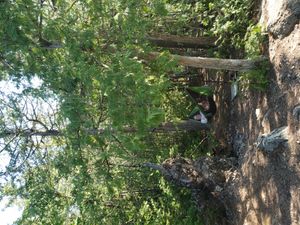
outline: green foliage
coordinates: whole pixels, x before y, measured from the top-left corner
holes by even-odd
[[[211,87],[207,86],[200,86],[196,87],[197,86],[193,87],[191,87],[187,88],[201,95],[208,96],[212,96],[213,94],[213,89],[212,91]]]
[[[257,59],[261,57],[262,51],[262,50],[266,44],[266,35],[262,34],[261,27],[258,25],[252,25],[248,27],[248,29],[247,33],[245,37],[245,51],[247,58],[252,59]],[[252,71],[246,72],[242,74],[241,75],[239,79],[242,88],[248,87],[259,90],[264,91],[266,88],[268,84],[268,80],[267,76],[269,68],[269,64],[266,59],[265,61],[261,62],[257,69]]]
[[[197,209],[187,201],[183,200],[186,199],[191,198],[190,193],[186,190],[181,190],[173,186],[170,186],[162,177],[159,182],[160,187],[162,191],[162,195],[159,197],[158,201],[154,201],[144,202],[140,210],[143,219],[136,224],[177,224],[179,225],[183,223],[186,224],[202,224],[201,219],[194,214],[197,214]]]
[[[221,44],[225,47],[229,42],[234,47],[239,49],[243,48],[243,39],[248,26],[250,22],[249,18],[250,16],[252,4],[252,0],[241,1],[231,0],[222,0],[220,1],[208,2],[208,8],[207,13],[209,18],[212,20],[207,23],[213,22],[211,32],[221,40],[222,40]]]
[[[167,9],[169,9],[169,13],[166,17],[161,17],[159,23],[165,27],[165,32],[176,34],[207,36],[214,36],[218,38],[219,52],[220,56],[226,56],[230,53],[232,49],[244,49],[244,37],[247,31],[247,28],[252,24],[251,20],[253,5],[253,0],[248,0],[244,1],[240,0],[204,0],[200,1],[168,1]]]
[[[262,91],[265,91],[269,83],[269,81],[267,77],[268,74],[269,64],[268,62],[262,62],[260,68],[259,68],[255,70],[251,71],[241,74],[238,80],[240,82],[242,90],[249,87],[250,88]]]
[[[262,52],[261,53],[264,44],[266,43],[266,35],[262,34],[261,26],[257,25],[252,25],[248,27],[247,33],[245,37],[245,51],[248,59],[254,59],[260,56]]]
[[[170,90],[163,95],[163,97],[162,106],[165,112],[166,121],[175,121],[175,122],[183,119],[187,117],[192,107],[192,103],[187,97],[185,93],[177,89],[172,89],[174,90]]]

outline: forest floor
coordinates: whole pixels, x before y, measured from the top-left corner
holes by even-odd
[[[261,24],[267,29],[269,42],[267,52],[271,65],[268,75],[269,83],[268,88],[264,91],[251,90],[241,91],[234,100],[230,100],[230,86],[223,85],[216,94],[219,110],[215,120],[216,134],[220,136],[220,140],[232,146],[232,150],[238,158],[238,175],[230,187],[235,198],[232,206],[236,209],[232,219],[234,224],[243,225],[251,224],[280,225],[300,224],[300,103],[300,0],[262,0]],[[288,145],[270,154],[265,153],[257,149],[254,144],[260,134],[270,133],[273,129],[288,125]]]

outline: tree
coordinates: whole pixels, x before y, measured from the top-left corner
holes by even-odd
[[[260,58],[255,60],[249,59],[226,59],[212,58],[198,57],[194,57],[175,55],[170,55],[171,58],[178,62],[179,65],[200,68],[217,69],[222,70],[243,71],[247,71],[254,70],[260,67],[260,64],[264,62],[267,59],[263,58]],[[151,52],[146,56],[144,57],[151,60],[155,60],[158,56],[159,58],[160,53],[155,52]]]
[[[18,220],[20,224],[31,224],[72,223],[76,221],[80,223],[96,223],[100,220],[109,223],[114,223],[113,221],[133,221],[140,223],[163,220],[155,212],[147,207],[147,199],[157,199],[150,203],[169,211],[171,206],[163,206],[158,203],[168,196],[160,186],[157,174],[153,174],[140,164],[147,159],[156,151],[148,149],[140,146],[143,136],[135,140],[138,129],[127,128],[123,130],[87,129],[85,124],[79,123],[73,118],[71,124],[62,117],[71,110],[63,104],[55,106],[59,99],[54,102],[50,97],[56,96],[49,91],[47,95],[43,97],[43,90],[29,89],[24,90],[19,94],[6,97],[2,94],[1,109],[2,116],[1,137],[1,143],[5,143],[1,150],[9,153],[10,161],[2,175],[9,179],[9,183],[3,184],[2,194],[22,199],[26,202],[22,218]],[[177,131],[176,127],[170,123],[149,132],[162,132],[166,129]],[[143,218],[140,208],[153,217],[151,220]],[[85,111],[78,111],[75,116],[82,117]],[[188,126],[179,125],[179,128],[192,129]],[[61,107],[66,107],[67,112],[63,112]],[[83,119],[87,120],[90,116],[86,115]],[[131,215],[141,215],[133,217]]]
[[[10,130],[1,136],[10,146],[6,145],[2,150],[8,152],[11,146],[11,162],[5,172],[5,177],[13,176],[12,182],[8,182],[1,191],[5,195],[21,198],[26,201],[24,212],[19,224],[47,224],[80,221],[84,223],[96,223],[100,220],[109,223],[113,221],[134,221],[143,223],[142,215],[130,219],[131,215],[140,215],[139,209],[151,198],[157,199],[166,198],[166,194],[162,192],[157,180],[157,176],[142,168],[139,163],[149,158],[155,152],[143,153],[144,149],[137,149],[137,143],[128,141],[136,136],[130,132],[128,137],[115,133],[109,133],[86,135],[81,129],[75,131],[75,127],[68,127],[68,122],[60,120],[60,110],[54,107],[52,103],[42,98],[41,91],[32,90],[32,92],[20,94],[14,98],[10,97],[7,101],[3,101],[1,106],[3,118],[1,130]],[[156,217],[155,211],[149,209],[144,205],[147,214],[153,213],[153,220],[162,221],[160,217]],[[45,105],[53,106],[53,110],[49,110],[37,101],[43,101]],[[159,189],[155,192],[149,191],[140,192],[137,196],[136,191],[141,190]],[[31,96],[33,92],[39,100],[35,99]],[[14,117],[7,112],[10,108]],[[22,155],[18,154],[22,148]],[[95,214],[95,212],[102,212],[102,214]],[[64,135],[59,135],[62,130]],[[122,197],[118,196],[123,192]],[[160,204],[155,207],[162,207]],[[155,202],[150,204],[159,204]]]

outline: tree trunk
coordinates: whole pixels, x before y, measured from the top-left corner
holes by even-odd
[[[173,123],[169,122],[161,124],[161,125],[156,128],[153,129],[154,132],[159,132],[178,131],[192,131],[203,130],[207,130],[209,129],[209,125],[208,124],[204,124],[199,121],[193,120],[189,119],[191,120],[187,120],[181,121],[177,123]]]
[[[35,136],[44,137],[57,136],[61,136],[63,135],[62,132],[61,132],[57,130],[37,131],[26,129],[24,130],[5,130],[1,132],[0,133],[0,138],[3,138],[13,136],[18,137],[16,136],[23,137],[30,137]]]
[[[168,49],[171,54],[179,55],[183,56],[198,57],[208,57],[211,53],[209,49],[205,49],[201,48],[200,50],[200,48],[193,50],[188,50],[188,51],[184,48],[170,48]]]
[[[147,131],[151,132],[160,133],[174,132],[177,131],[188,131],[207,130],[211,128],[208,124],[204,124],[199,121],[198,121],[190,119],[188,120],[183,120],[179,122],[176,123],[170,122],[163,123],[159,125],[160,126],[153,128],[151,128]],[[108,129],[95,129],[91,130],[86,130],[86,133],[93,135],[103,134]],[[133,133],[139,131],[134,127],[125,127],[121,129],[121,132],[128,133]],[[112,128],[111,130],[112,134],[114,131]]]
[[[208,48],[217,46],[215,44],[216,38],[212,37],[191,37],[183,36],[171,35],[159,34],[155,34],[155,35],[147,37],[148,40],[153,44],[161,47],[172,48]]]
[[[199,121],[193,120],[184,120],[177,123],[168,122],[164,123],[163,123],[156,128],[151,128],[150,127],[149,132],[155,132],[160,133],[176,131],[187,131],[206,130],[210,128],[208,124],[203,124]],[[5,130],[1,132],[0,133],[0,138],[11,137],[9,136],[30,137],[37,136],[41,137],[60,136],[64,136],[64,133],[62,131],[56,130],[39,131],[31,130]],[[84,132],[88,135],[100,135],[108,131],[109,130],[113,133],[115,130],[112,128],[104,128],[100,129],[86,129]],[[136,128],[132,127],[124,127],[121,131],[125,133],[131,133],[139,131]]]
[[[221,70],[242,71],[249,71],[258,68],[258,67],[263,60],[265,60],[264,58],[260,58],[255,60],[245,59],[221,59],[215,58],[195,57],[183,56],[175,55],[171,55],[180,65],[198,68],[218,69]],[[146,58],[150,60],[154,60],[159,57],[160,53],[156,52],[150,52]]]

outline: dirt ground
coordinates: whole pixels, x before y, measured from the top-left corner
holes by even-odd
[[[231,122],[222,128],[218,128],[217,133],[223,134],[224,140],[231,141],[234,153],[239,159],[238,173],[228,188],[232,191],[232,205],[235,209],[231,219],[233,224],[242,225],[292,225],[300,224],[300,110],[298,111],[300,103],[300,0],[285,1],[281,0],[263,0],[262,5],[262,15],[261,22],[268,32],[269,42],[268,56],[271,64],[269,75],[270,84],[265,92],[251,90],[241,92],[232,102],[225,93],[217,100],[223,110],[230,109],[230,115],[226,115]],[[288,146],[282,146],[276,151],[269,154],[257,149],[254,144],[259,135],[269,133],[273,130],[283,126],[288,126]],[[222,112],[218,113],[217,120],[222,121]],[[225,132],[227,126],[229,133]]]

